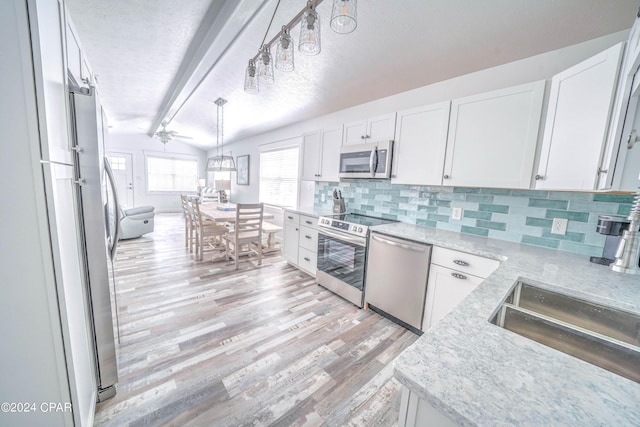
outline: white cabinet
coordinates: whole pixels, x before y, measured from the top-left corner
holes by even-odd
[[[452,101],[451,114],[443,179],[443,185],[453,186],[493,187],[504,188],[529,188],[533,169],[545,88],[545,81],[541,81],[458,99]]]
[[[290,263],[310,274],[315,276],[317,265],[317,243],[318,239],[317,222],[317,218],[307,215],[285,210],[284,213],[284,245],[283,254],[286,260]]]
[[[45,142],[42,146],[42,152],[43,160],[72,164],[72,157],[68,123],[68,109],[67,80],[64,57],[63,43],[64,37],[64,7],[60,1],[50,1],[48,2],[37,2],[37,21],[31,29],[33,56],[33,64],[35,71],[35,80],[39,110],[40,131]]]
[[[299,214],[288,211],[284,211],[284,222],[283,255],[286,260],[293,264],[297,264],[298,258],[299,224]]]
[[[393,140],[395,132],[395,127],[396,113],[392,113],[343,124],[343,145],[352,145],[385,140]]]
[[[303,136],[304,151],[303,152],[303,164],[302,179],[310,181],[339,181],[339,151],[342,144],[342,128],[335,128],[307,134]]]
[[[426,331],[445,316],[467,296],[487,277],[499,266],[499,261],[435,246],[433,249],[429,274],[424,314],[422,324],[422,330]]]
[[[392,183],[397,184],[424,185],[441,185],[443,172],[447,140],[447,134],[451,101],[445,102],[403,111],[397,113],[396,127],[392,173]]]
[[[551,85],[549,103],[540,158],[535,187],[536,189],[593,190],[597,188],[599,175],[605,168],[602,164],[619,70],[624,44],[620,43],[554,76]]]
[[[72,78],[75,85],[79,86],[82,84],[83,70],[83,59],[80,44],[74,27],[68,14],[67,13],[66,30],[66,51],[67,67],[69,74]]]
[[[438,410],[432,405],[407,388],[402,386],[402,393],[399,414],[398,427],[454,427],[459,425]]]

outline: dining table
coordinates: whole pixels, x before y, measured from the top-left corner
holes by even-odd
[[[236,204],[227,202],[228,203],[214,202],[209,202],[205,203],[201,203],[199,206],[201,214],[205,217],[221,223],[235,223],[236,217]],[[262,223],[263,232],[267,234],[267,243],[265,248],[263,249],[263,253],[275,251],[279,249],[275,246],[275,235],[277,232],[282,231],[282,227],[264,221],[266,219],[273,219],[275,216],[271,213],[263,212],[263,224]]]

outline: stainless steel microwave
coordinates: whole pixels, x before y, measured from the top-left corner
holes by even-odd
[[[382,141],[363,144],[342,146],[340,152],[339,178],[378,178],[387,179],[391,177],[391,163],[392,157],[393,141]]]

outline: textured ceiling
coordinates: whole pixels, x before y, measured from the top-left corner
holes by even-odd
[[[225,143],[289,124],[439,81],[577,43],[629,28],[632,24],[638,3],[634,0],[362,0],[358,3],[358,28],[349,35],[336,35],[328,27],[332,0],[326,0],[317,7],[322,23],[322,52],[317,56],[307,57],[295,51],[295,71],[291,73],[276,72],[274,84],[262,87],[258,96],[243,93],[244,71],[249,58],[255,56],[278,0],[180,0],[65,0],[97,79],[113,132],[152,133],[163,118],[170,121],[168,128],[195,137],[188,142],[203,149],[215,146],[215,99],[222,97],[229,101],[225,108]],[[304,6],[305,0],[281,0],[267,40]],[[290,31],[297,47],[298,27]]]

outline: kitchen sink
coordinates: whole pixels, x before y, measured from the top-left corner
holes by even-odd
[[[545,289],[519,281],[499,308],[490,322],[498,326],[622,376],[640,384],[640,315],[621,310]]]

